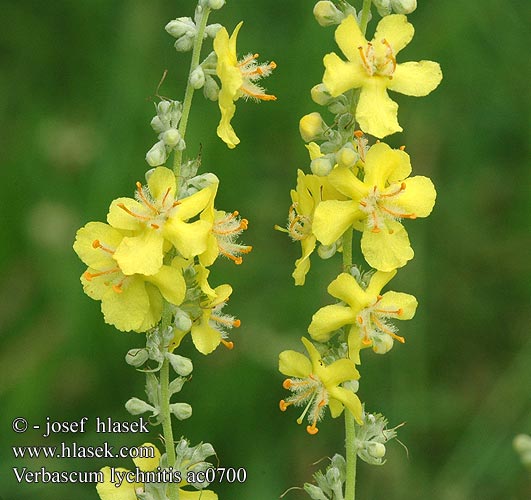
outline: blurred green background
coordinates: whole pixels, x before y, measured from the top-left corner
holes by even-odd
[[[470,0],[463,2],[422,2],[410,18],[417,30],[414,40],[401,54],[401,61],[427,59],[441,62],[445,79],[435,92],[422,100],[396,95],[404,133],[388,138],[391,146],[407,145],[415,173],[432,176],[439,193],[433,216],[407,225],[417,257],[397,275],[393,288],[415,294],[421,303],[416,319],[400,327],[408,343],[396,346],[389,356],[365,356],[360,395],[369,410],[385,412],[392,425],[407,422],[398,435],[410,454],[397,444],[388,446],[388,463],[381,468],[359,465],[358,499],[506,500],[530,498],[530,479],[511,446],[514,434],[531,431],[530,190],[529,140],[530,97],[529,34],[529,1]],[[147,168],[143,157],[156,139],[148,124],[154,113],[152,97],[165,68],[170,71],[160,93],[181,100],[190,56],[176,53],[163,27],[172,18],[193,14],[192,0],[0,1],[0,112],[2,164],[0,279],[0,497],[5,500],[97,499],[93,485],[17,485],[11,468],[62,470],[96,470],[105,465],[132,467],[130,462],[101,460],[14,460],[10,446],[60,443],[139,445],[147,439],[144,435],[98,435],[93,432],[42,439],[34,429],[20,435],[11,431],[11,420],[22,415],[32,424],[44,424],[44,419],[75,420],[85,415],[128,419],[122,404],[132,395],[142,397],[144,377],[122,361],[127,349],[143,344],[140,334],[121,334],[103,323],[98,304],[83,294],[78,278],[85,268],[71,249],[76,229],[90,220],[104,220],[111,199],[130,195]],[[233,336],[236,346],[231,353],[222,348],[206,358],[184,345],[195,364],[194,378],[175,399],[192,403],[195,416],[177,427],[176,434],[213,443],[223,466],[247,468],[248,478],[244,485],[221,485],[216,490],[224,500],[275,499],[289,487],[302,485],[318,467],[311,464],[342,449],[343,421],[327,419],[313,438],[294,422],[299,413],[278,411],[278,400],[285,396],[277,366],[278,352],[290,348],[301,349],[299,340],[316,309],[332,301],[325,288],[337,271],[339,261],[314,261],[305,287],[295,288],[290,275],[301,248],[272,227],[285,222],[297,168],[308,169],[307,152],[298,134],[298,119],[315,108],[308,91],[322,77],[322,56],[335,48],[332,28],[320,28],[312,17],[313,2],[306,0],[228,0],[228,5],[210,18],[232,29],[240,19],[246,20],[239,38],[239,53],[260,52],[262,60],[276,60],[278,68],[265,84],[279,101],[257,105],[239,102],[234,125],[243,143],[232,152],[215,136],[218,108],[196,93],[187,143],[192,154],[203,147],[203,166],[222,178],[217,208],[240,211],[251,223],[243,239],[255,248],[239,267],[223,260],[212,272],[212,284],[231,283],[234,288],[229,310],[243,321]],[[285,498],[306,498],[302,492],[292,491]]]

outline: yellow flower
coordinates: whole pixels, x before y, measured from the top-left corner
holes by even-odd
[[[137,500],[137,494],[141,494],[145,492],[146,486],[144,483],[134,482],[128,482],[129,476],[134,477],[135,473],[123,468],[118,468],[114,469],[114,480],[118,481],[122,478],[121,484],[112,482],[113,476],[110,466],[100,469],[104,476],[104,482],[97,484],[96,489],[101,500]],[[138,449],[153,450],[148,453],[140,453],[155,456],[151,458],[132,458],[137,469],[142,472],[147,473],[154,471],[159,467],[161,456],[160,451],[152,443],[145,443]],[[189,491],[179,488],[179,499],[186,500],[217,500],[218,496],[213,491],[209,490]],[[183,486],[187,484],[184,477],[182,483]]]
[[[349,61],[343,61],[334,53],[327,54],[324,59],[325,70],[323,82],[331,95],[335,97],[351,89],[361,89],[355,117],[364,132],[380,138],[402,130],[397,119],[398,105],[387,95],[387,90],[393,91],[412,96],[426,96],[438,86],[442,78],[442,74],[439,64],[431,61],[409,62],[397,65],[396,56],[413,38],[414,29],[404,15],[388,15],[379,22],[372,42],[368,42],[363,35],[355,18],[351,15],[342,21],[335,34],[336,42]]]
[[[405,265],[414,255],[406,230],[399,221],[404,218],[411,219],[429,216],[435,203],[436,191],[430,179],[423,176],[408,177],[411,172],[410,156],[401,150],[394,150],[384,143],[377,143],[371,147],[366,155],[364,169],[365,173],[363,183],[350,169],[337,167],[327,176],[331,185],[350,199],[346,201],[336,200],[325,201],[319,204],[314,214],[313,231],[318,240],[327,245],[332,244],[352,225],[363,232],[361,246],[365,259],[371,267],[383,271],[389,271]]]
[[[153,327],[160,321],[162,312],[162,297],[172,304],[179,305],[185,297],[186,287],[181,269],[165,265],[161,266],[157,273],[149,276],[137,274],[127,275],[123,273],[114,257],[116,250],[124,239],[123,233],[101,222],[91,222],[78,230],[73,248],[84,263],[89,266],[81,278],[85,293],[94,300],[101,300],[101,309],[106,323],[114,325],[118,330],[143,332]]]
[[[396,334],[397,330],[389,321],[390,319],[407,320],[413,318],[418,303],[413,295],[390,291],[380,295],[381,289],[396,275],[396,270],[389,272],[383,272],[379,271],[374,274],[365,290],[358,284],[354,277],[346,273],[341,274],[328,286],[328,293],[343,303],[325,306],[314,314],[308,330],[313,339],[322,342],[328,341],[334,332],[346,325],[351,325],[348,341],[351,358],[354,362],[359,362],[359,347],[372,345],[374,351],[382,354],[390,350],[395,339],[403,343],[405,339]]]
[[[234,148],[240,141],[230,123],[235,113],[235,101],[242,97],[257,100],[276,100],[275,96],[266,94],[263,88],[256,83],[260,79],[268,76],[276,66],[275,62],[261,64],[257,63],[258,54],[249,54],[240,60],[237,59],[236,42],[238,34],[243,22],[239,22],[230,38],[225,27],[219,30],[214,40],[214,49],[218,58],[216,71],[222,84],[219,96],[219,105],[221,113],[221,119],[217,131],[218,136],[227,144],[229,148]]]
[[[362,405],[356,394],[350,390],[340,386],[344,381],[357,380],[361,377],[351,360],[339,359],[326,367],[318,351],[312,343],[305,338],[301,338],[309,355],[309,359],[301,353],[291,350],[280,353],[279,360],[279,371],[290,378],[284,380],[283,387],[292,391],[293,395],[286,399],[280,401],[280,409],[285,412],[289,405],[301,406],[306,405],[303,413],[297,421],[300,425],[307,413],[310,424],[307,428],[307,432],[313,435],[318,432],[317,423],[323,416],[325,408],[329,406],[332,418],[338,417],[346,406],[361,426],[363,424],[362,415]]]
[[[192,311],[192,325],[190,330],[184,331],[175,330],[175,335],[169,347],[170,352],[178,347],[187,333],[191,333],[192,341],[199,352],[206,355],[214,351],[221,342],[227,349],[233,349],[234,343],[228,340],[228,330],[240,327],[241,321],[222,312],[232,292],[232,287],[226,283],[212,289],[207,280],[210,271],[202,265],[195,265],[196,281],[200,291],[199,306]]]
[[[310,268],[310,257],[316,246],[316,238],[312,231],[312,226],[315,209],[323,200],[329,200],[343,197],[338,191],[331,186],[326,177],[322,177],[311,174],[304,174],[302,170],[298,170],[296,190],[291,190],[292,204],[289,211],[288,225],[286,230],[293,240],[301,242],[302,250],[302,256],[295,263],[295,269],[292,274],[296,285],[304,285],[306,275]],[[312,159],[319,157],[320,153],[316,151],[317,145],[311,142],[309,149]]]
[[[164,254],[168,250],[166,241],[172,244],[185,259],[201,254],[206,250],[207,240],[211,227],[206,221],[200,220],[190,223],[185,222],[201,212],[215,196],[218,184],[217,180],[207,187],[188,197],[181,199],[177,199],[175,174],[169,169],[164,167],[158,167],[150,174],[146,188],[137,182],[136,200],[131,198],[118,198],[112,202],[107,218],[109,224],[117,229],[131,231],[133,235],[124,237],[116,249],[114,257],[125,275],[138,274],[151,275],[156,274],[162,265]]]

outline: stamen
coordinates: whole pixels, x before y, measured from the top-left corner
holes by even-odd
[[[390,193],[380,194],[381,199],[382,198],[389,197],[393,197],[399,194],[406,189],[406,184],[407,183],[403,182],[399,185],[401,186],[398,186],[396,191]]]
[[[269,95],[264,93],[259,94],[255,93],[248,89],[243,86],[240,89],[240,90],[251,97],[261,100],[266,101],[273,101],[277,100],[277,97],[273,95]]]
[[[130,215],[136,218],[143,220],[150,220],[150,217],[140,215],[133,212],[128,209],[123,203],[119,203],[117,206],[123,210]]]
[[[417,218],[416,214],[413,213],[409,214],[402,214],[394,211],[384,206],[380,206],[381,209],[393,216],[398,218],[402,218],[415,219]]]
[[[284,400],[280,400],[279,405],[280,410],[283,412],[285,412],[289,406],[293,404],[294,403],[288,402],[287,402]]]
[[[102,245],[100,241],[96,239],[96,240],[93,241],[92,246],[94,249],[98,249],[98,248],[112,255],[113,255],[115,251],[111,250],[112,249],[106,247],[103,245]]]
[[[230,319],[213,315],[211,315],[211,320],[229,327],[234,327],[238,328],[241,324],[241,321],[237,319],[235,320]]]
[[[243,66],[250,63],[255,60],[259,57],[259,54],[257,53],[253,55],[251,55],[242,61],[238,63],[238,66],[242,67]]]
[[[119,267],[116,267],[109,270],[96,273],[89,273],[87,270],[83,275],[87,281],[91,281],[93,278],[114,273],[120,271]]]
[[[151,226],[153,229],[160,229],[160,226],[154,223],[152,223]]]
[[[162,200],[162,205],[164,205],[166,201],[168,195],[169,195],[171,189],[171,185],[167,190]]]
[[[381,331],[389,335],[394,339],[402,343],[405,343],[405,339],[402,337],[397,335],[393,332],[387,328],[373,315],[371,315],[371,317],[372,321],[376,324]]]
[[[288,390],[292,387],[293,383],[291,379],[285,379],[282,385],[284,389]]]
[[[158,211],[147,199],[144,194],[141,183],[140,182],[136,182],[137,189],[138,195],[147,207],[155,213],[158,213]]]
[[[396,70],[396,66],[397,64],[392,47],[386,39],[383,39],[382,42],[387,48],[388,49],[387,54],[392,64],[392,74]]]
[[[310,435],[314,435],[318,433],[319,430],[318,429],[316,426],[316,422],[313,422],[311,426],[309,424],[306,429],[307,431]]]
[[[221,342],[227,349],[232,350],[234,347],[234,343],[231,341],[226,341],[226,340],[222,338],[221,341]]]
[[[405,151],[406,147],[407,146],[403,145],[399,147],[399,150],[404,151]]]
[[[364,51],[362,46],[359,46],[358,49],[360,56],[362,60],[362,64],[366,70],[369,75],[372,76],[374,72],[367,58],[369,50],[370,49],[368,48],[372,46],[369,42],[366,51]]]
[[[308,402],[304,410],[297,420],[296,420],[299,425],[303,423],[302,422],[304,419],[307,413],[315,398],[315,393],[314,393],[311,398]]]

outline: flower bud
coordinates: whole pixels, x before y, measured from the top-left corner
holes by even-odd
[[[385,446],[381,443],[375,442],[373,442],[368,445],[367,450],[367,451],[372,457],[377,458],[382,458],[385,456],[386,450]]]
[[[194,21],[189,17],[181,17],[171,21],[165,26],[165,30],[172,36],[176,38],[179,38],[186,34],[190,32],[196,32],[196,27]]]
[[[146,160],[149,165],[153,167],[156,167],[164,164],[167,158],[166,148],[162,140],[158,142],[150,149],[146,155]]]
[[[216,453],[213,447],[210,443],[202,443],[200,446],[200,450],[202,458],[202,460],[204,460],[208,457],[215,455]]]
[[[166,118],[170,112],[172,104],[170,101],[164,100],[162,100],[158,103],[157,108],[157,114],[162,121]]]
[[[187,313],[180,309],[176,310],[174,324],[176,329],[181,331],[186,332],[190,330],[192,326],[192,322],[190,317]]]
[[[398,14],[409,14],[415,11],[417,6],[417,0],[391,0],[391,6],[394,12]]]
[[[299,129],[301,136],[305,142],[310,142],[316,139],[322,138],[326,125],[323,120],[321,116],[318,112],[313,112],[309,114],[304,116],[300,120],[299,125]]]
[[[349,380],[345,382],[344,381],[343,385],[346,389],[350,390],[356,394],[359,389],[359,381],[357,380]]]
[[[219,87],[217,83],[213,78],[206,74],[205,84],[203,88],[203,92],[206,98],[212,101],[216,101],[218,99],[219,91]]]
[[[358,160],[360,156],[351,148],[346,146],[336,153],[336,161],[339,166],[349,168],[354,166]]]
[[[205,83],[205,75],[203,70],[201,66],[199,65],[191,72],[189,80],[192,87],[197,90],[201,88],[202,88]]]
[[[186,358],[182,356],[170,353],[167,353],[166,356],[176,373],[182,376],[186,376],[190,374],[193,370],[193,365],[190,359]]]
[[[379,15],[383,17],[388,15],[391,14],[391,0],[373,0],[373,4],[374,4],[379,14]]]
[[[337,249],[337,245],[334,243],[331,245],[320,245],[318,248],[318,256],[324,260],[331,258],[336,253]]]
[[[320,157],[311,161],[310,168],[313,174],[318,176],[323,177],[327,176],[331,171],[333,167],[332,162],[326,157]]]
[[[342,12],[330,1],[326,0],[327,1],[318,1],[313,9],[313,13],[317,21],[320,25],[325,27],[333,25],[340,24],[344,17]]]
[[[126,355],[125,359],[128,364],[137,368],[141,366],[146,362],[149,357],[148,352],[145,348],[142,349],[136,348],[129,350]]]
[[[126,402],[125,407],[128,412],[133,415],[138,415],[150,411],[154,411],[155,408],[142,400],[137,398],[133,397]]]
[[[375,353],[380,354],[384,354],[388,352],[392,349],[394,342],[391,336],[386,334],[385,334],[381,337],[379,342],[374,342],[374,344],[372,348]]]
[[[205,33],[211,38],[215,38],[218,32],[222,27],[222,25],[218,23],[210,25],[208,25],[205,29]]]
[[[317,486],[310,483],[305,483],[304,485],[304,489],[308,494],[312,500],[328,500],[328,499],[324,494],[322,490],[322,489]]]
[[[171,148],[175,147],[179,142],[181,140],[181,136],[177,129],[173,128],[169,128],[169,129],[165,131],[162,135],[162,140],[165,144],[167,146]]]
[[[225,0],[208,0],[207,4],[209,8],[213,10],[217,10],[223,7],[224,4],[225,6]]]
[[[311,90],[311,97],[313,101],[317,104],[325,106],[333,99],[323,83],[321,83],[314,86]]]
[[[170,405],[170,410],[175,416],[179,420],[184,420],[191,417],[192,413],[192,408],[189,404],[185,403],[175,403]]]
[[[194,42],[195,34],[189,33],[186,34],[182,36],[183,37],[178,38],[174,44],[175,49],[179,52],[186,52],[191,50],[193,46]]]
[[[186,381],[186,379],[182,377],[179,377],[171,381],[168,388],[170,395],[180,392],[183,386]]]
[[[156,133],[160,133],[164,131],[166,127],[162,121],[159,116],[154,116],[150,123],[150,124],[152,128]]]

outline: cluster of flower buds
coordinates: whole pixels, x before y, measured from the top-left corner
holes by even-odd
[[[167,100],[161,100],[156,106],[156,114],[151,121],[151,126],[158,135],[158,142],[153,145],[146,155],[146,160],[149,165],[153,167],[164,165],[171,152],[176,150],[181,151],[185,149],[186,145],[178,129],[180,120],[182,115],[182,105],[179,101]]]
[[[317,484],[305,483],[304,488],[312,500],[343,500],[343,485],[346,479],[346,463],[344,457],[339,454],[335,454],[330,461],[330,465],[326,468],[325,472],[319,471],[313,476]]]
[[[416,10],[417,4],[417,0],[373,0],[373,3],[376,7],[379,14],[383,17],[389,15],[393,13],[400,14],[409,14]]]

